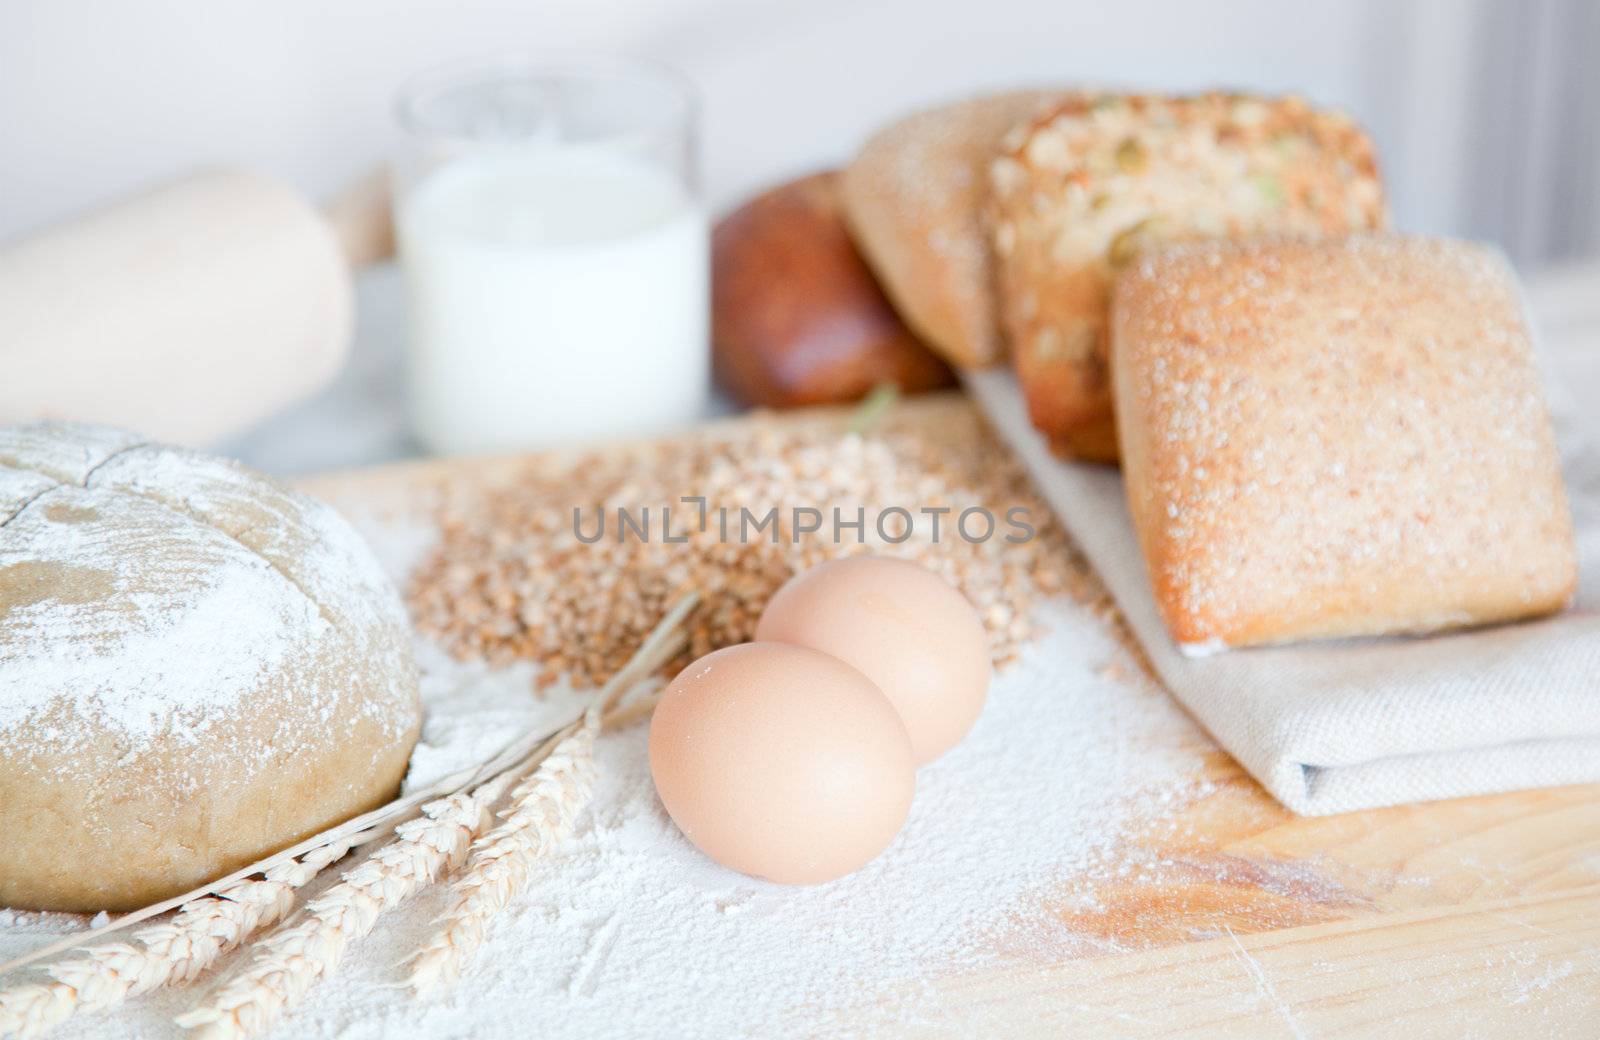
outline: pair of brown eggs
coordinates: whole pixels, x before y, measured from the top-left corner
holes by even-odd
[[[770,601],[757,624],[756,641],[718,650],[692,663],[667,686],[652,719],[649,743],[650,767],[662,802],[685,836],[715,861],[746,874],[786,883],[819,883],[850,873],[874,858],[892,841],[910,810],[917,766],[940,756],[965,736],[983,707],[990,675],[987,639],[981,621],[960,591],[913,562],[865,555],[821,564],[789,580]]]

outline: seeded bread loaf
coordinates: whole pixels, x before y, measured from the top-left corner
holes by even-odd
[[[1371,142],[1355,124],[1341,114],[1317,110],[1298,98],[1268,99],[1213,93],[1191,97],[1076,95],[1011,134],[990,169],[1000,315],[1033,422],[1063,454],[1111,462],[1117,457],[1106,338],[1110,286],[1117,272],[1152,244],[1189,239],[1279,234],[1319,236],[1382,228],[1388,222]]]
[[[986,170],[1005,134],[1061,98],[1061,93],[1035,90],[996,94],[917,113],[888,126],[871,138],[843,174],[845,214],[856,243],[904,320],[924,340],[954,365],[973,368],[999,362],[1003,353],[994,304],[990,238],[986,221]]]
[[[0,906],[76,911],[131,910],[194,887],[391,798],[401,781],[420,725],[418,685],[404,609],[361,538],[329,508],[233,463],[100,426],[37,424],[0,429],[0,870]]]
[[[1467,243],[1366,234],[1343,240],[1189,244],[1135,260],[1116,285],[1112,341],[1116,404],[1128,501],[1161,611],[1176,642],[1195,650],[1329,637],[1416,633],[1555,612],[1571,599],[1576,583],[1574,532],[1515,276],[1496,253]]]

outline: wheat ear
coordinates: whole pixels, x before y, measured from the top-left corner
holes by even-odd
[[[341,881],[307,904],[304,916],[281,927],[253,947],[254,957],[242,971],[225,982],[201,1006],[176,1018],[177,1025],[193,1030],[201,1040],[251,1036],[269,1028],[320,979],[332,973],[352,943],[372,930],[379,916],[443,874],[456,869],[464,861],[474,837],[489,827],[491,807],[520,772],[513,769],[474,789],[424,804],[421,816],[398,825],[394,838],[345,875]]]
[[[189,983],[255,932],[282,919],[293,906],[294,892],[348,851],[348,846],[337,844],[313,850],[298,860],[284,861],[267,870],[263,879],[241,881],[217,894],[186,902],[170,921],[133,932],[128,943],[114,943],[85,948],[84,956],[52,965],[47,970],[55,981],[16,987],[0,993],[0,1036],[37,1037],[75,1012],[105,1009],[137,995],[168,985]]]
[[[437,931],[411,961],[410,984],[418,994],[455,981],[483,941],[492,917],[506,906],[542,856],[570,834],[580,811],[589,802],[594,776],[593,746],[599,729],[600,713],[592,710],[534,771],[516,787],[499,825],[474,843],[467,868],[453,886],[457,898],[454,907],[439,921]]]
[[[0,964],[0,977],[69,950],[84,948],[108,934],[125,931],[142,922],[209,896],[219,895],[249,879],[297,859],[305,859],[315,852],[336,844],[344,850],[389,837],[400,823],[420,816],[420,805],[474,788],[484,782],[526,762],[531,754],[545,746],[564,726],[555,731],[523,733],[485,762],[454,772],[413,793],[351,819],[205,885],[125,915],[83,933],[71,934]]]
[[[631,715],[633,708],[620,702],[640,680],[656,672],[687,644],[678,626],[698,600],[692,592],[679,601],[646,638],[629,662],[599,691],[585,714],[571,725],[549,756],[514,790],[497,828],[474,842],[466,871],[454,884],[456,904],[439,920],[437,930],[410,961],[409,983],[419,996],[456,980],[484,940],[492,918],[506,906],[544,855],[571,834],[578,815],[591,798],[595,773],[593,749],[601,728]]]

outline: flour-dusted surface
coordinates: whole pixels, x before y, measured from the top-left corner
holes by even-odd
[[[412,1003],[399,962],[449,903],[443,889],[430,890],[359,945],[338,977],[316,988],[275,1037],[894,1035],[903,1030],[962,1036],[1195,1035],[1239,1036],[1360,1035],[1380,1020],[1405,1036],[1594,1035],[1600,1000],[1600,909],[1586,896],[1600,880],[1600,791],[1584,787],[1464,800],[1318,820],[1295,819],[1189,724],[1145,677],[1101,607],[1054,601],[1042,611],[1046,633],[999,682],[970,740],[922,773],[912,821],[883,859],[861,874],[822,889],[790,890],[748,881],[704,863],[661,815],[643,779],[643,728],[603,739],[600,803],[537,886],[502,918],[462,987],[437,1002]],[[520,726],[563,715],[577,704],[567,693],[533,700],[531,666],[496,672],[423,647],[424,695],[431,709],[415,769],[430,776],[495,749]],[[431,548],[435,532],[394,505],[433,512],[432,479],[398,490],[409,471],[324,481],[318,490],[356,520],[391,573],[402,573]],[[85,1017],[59,1036],[176,1037],[167,1020],[205,993],[194,987],[135,1000],[118,1018]],[[85,918],[0,912],[0,958],[85,926]],[[971,411],[952,402],[925,411],[940,426]],[[1571,479],[1598,489],[1593,459]]]
[[[1057,887],[1115,871],[1113,852],[1124,839],[1158,826],[1203,792],[1204,741],[1164,694],[1142,678],[1113,634],[1089,608],[1055,599],[1043,611],[1047,634],[996,682],[983,715],[967,741],[920,773],[916,801],[905,830],[881,858],[851,878],[815,888],[789,888],[746,878],[710,863],[683,839],[660,806],[648,777],[645,725],[602,738],[598,750],[600,778],[594,805],[536,885],[499,919],[489,944],[459,987],[441,999],[418,1002],[406,995],[400,961],[421,942],[448,898],[437,886],[381,924],[334,980],[322,984],[274,1036],[506,1036],[535,1024],[544,1035],[729,1036],[848,1030],[852,1008],[867,1003],[908,1023],[941,1013],[930,986],[942,976],[1003,965],[1040,948],[1034,909]],[[492,669],[419,644],[427,719],[410,782],[421,781],[496,750],[514,731],[569,715],[578,700],[558,689],[536,699],[530,666]],[[168,1021],[204,991],[192,988],[138,999],[114,1020],[92,1016],[70,1023],[61,1036],[177,1036]],[[403,572],[429,545],[429,534],[414,517],[362,510],[356,518],[387,566]],[[10,914],[0,926],[0,958],[84,923],[77,917]],[[1051,940],[1067,951],[1074,942],[1065,925]]]
[[[577,838],[500,924],[494,941],[456,994],[435,1005],[399,1006],[370,990],[395,973],[371,962],[343,982],[349,1002],[327,1021],[351,1037],[375,1037],[408,1023],[427,1036],[494,1032],[479,1017],[498,1007],[502,1027],[535,1018],[556,1035],[660,1035],[665,1023],[676,1036],[788,1035],[825,1027],[837,1013],[912,988],[895,1011],[909,1021],[938,1011],[918,998],[922,985],[946,974],[1002,964],[1016,915],[1030,916],[1037,899],[1065,879],[1100,869],[1119,840],[1148,826],[1198,793],[1199,747],[1187,722],[1154,689],[1136,693],[1095,678],[1092,665],[1121,652],[1106,636],[1065,625],[996,685],[989,707],[966,742],[919,774],[917,798],[904,831],[884,855],[856,875],[816,888],[792,888],[751,880],[710,863],[682,838],[657,801],[648,775],[645,726],[600,742],[598,796]],[[379,941],[405,950],[418,940],[416,911]],[[1062,622],[1074,607],[1054,611]]]

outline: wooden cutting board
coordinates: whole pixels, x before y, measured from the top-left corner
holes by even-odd
[[[1204,757],[1205,794],[1153,834],[1133,838],[1121,852],[1130,869],[1083,900],[1081,891],[1039,905],[1040,924],[1062,923],[1087,940],[1064,953],[1057,943],[1008,962],[1006,969],[939,979],[941,1020],[912,1027],[886,1009],[894,1000],[865,998],[856,1013],[863,1035],[1334,1037],[1600,1036],[1600,784],[1534,791],[1310,819],[1295,817],[1276,803],[1223,752],[1213,747]],[[438,460],[316,477],[301,485],[338,506],[416,495],[442,480],[494,478],[530,461],[523,459]],[[949,394],[903,404],[900,419],[935,441],[962,435],[981,420],[964,398]],[[838,422],[839,412],[817,411],[780,417],[782,423]]]

